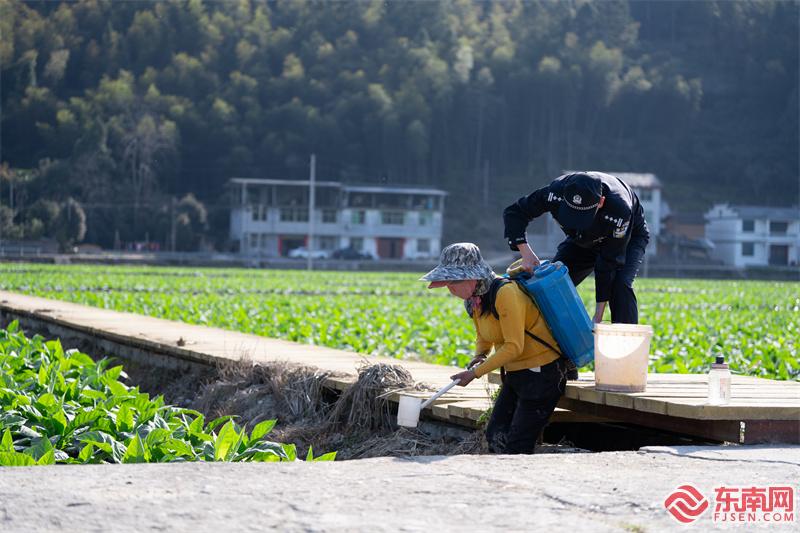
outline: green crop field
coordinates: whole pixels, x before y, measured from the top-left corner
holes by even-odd
[[[297,458],[295,444],[282,444],[265,440],[277,420],[267,420],[255,425],[250,433],[236,424],[229,415],[207,423],[203,414],[193,410],[166,405],[161,395],[153,399],[135,387],[128,387],[118,379],[124,376],[122,366],[110,367],[106,358],[96,362],[86,355],[74,350],[65,352],[58,340],[45,341],[39,335],[30,339],[17,330],[18,324],[14,322],[0,331],[0,466],[26,466],[56,464],[171,462],[176,461],[214,461],[247,462],[293,461]],[[310,448],[305,460],[329,461],[335,459],[335,452],[315,458]]]
[[[208,269],[1,264],[0,269],[0,289],[262,335],[399,358],[417,358],[442,364],[465,365],[472,350],[473,329],[460,301],[441,290],[426,290],[418,275],[389,273],[316,272],[236,269]],[[715,355],[725,355],[735,373],[792,380],[800,377],[800,283],[655,279],[636,280],[641,323],[651,324],[655,330],[651,351],[651,372],[706,372]],[[593,283],[590,279],[578,289],[586,305],[593,309]]]

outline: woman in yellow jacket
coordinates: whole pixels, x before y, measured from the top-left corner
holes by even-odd
[[[557,346],[539,310],[528,295],[514,283],[497,276],[483,259],[477,246],[471,243],[455,243],[442,250],[439,265],[421,279],[430,282],[428,288],[447,287],[451,293],[465,301],[465,306],[475,325],[477,336],[475,355],[470,365],[471,369],[454,375],[451,379],[460,379],[459,385],[465,386],[473,380],[499,368],[503,369],[503,383],[486,430],[486,436],[491,453],[533,453],[537,440],[565,389],[567,370],[565,362],[550,346]]]

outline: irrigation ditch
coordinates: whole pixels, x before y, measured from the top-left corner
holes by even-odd
[[[470,427],[428,419],[422,421],[417,429],[400,428],[395,423],[396,406],[385,398],[386,393],[400,389],[434,390],[425,384],[415,382],[410,373],[399,365],[364,363],[348,387],[338,390],[327,385],[334,373],[311,367],[294,365],[285,362],[253,363],[244,352],[240,360],[220,362],[211,358],[191,360],[179,345],[166,354],[143,342],[138,344],[130,338],[117,338],[109,332],[90,328],[79,330],[48,319],[46,308],[33,313],[4,310],[0,314],[0,325],[5,326],[15,319],[29,335],[39,334],[48,339],[58,338],[65,349],[75,348],[95,358],[112,357],[119,361],[127,375],[126,383],[152,395],[163,395],[166,403],[197,410],[210,419],[222,416],[235,416],[238,424],[250,429],[263,420],[278,419],[271,435],[276,441],[295,444],[303,456],[311,446],[316,454],[336,451],[338,460],[391,456],[452,455],[487,453],[482,425]],[[545,429],[538,453],[574,453],[595,451],[634,450],[647,445],[698,444],[697,440],[678,435],[608,421],[600,423],[554,422]]]

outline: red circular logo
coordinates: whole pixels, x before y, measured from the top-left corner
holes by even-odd
[[[709,502],[700,492],[697,488],[690,484],[685,484],[680,486],[672,493],[667,497],[664,503],[666,509],[677,521],[684,524],[688,524],[693,522],[705,512],[709,506]]]

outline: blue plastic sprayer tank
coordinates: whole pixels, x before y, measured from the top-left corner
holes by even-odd
[[[527,292],[533,296],[562,352],[580,368],[594,361],[594,342],[592,322],[568,274],[568,268],[560,262],[552,263],[544,260],[539,267],[535,269],[533,275],[524,271],[518,274],[512,274],[510,277],[521,282]]]

